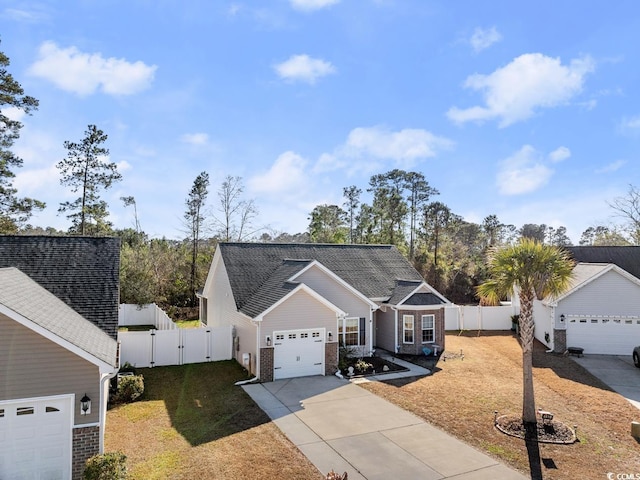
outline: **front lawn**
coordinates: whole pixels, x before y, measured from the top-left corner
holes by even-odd
[[[446,339],[447,354],[441,357],[434,370],[434,374],[428,377],[367,383],[361,386],[412,412],[455,436],[509,464],[525,473],[530,472],[525,441],[501,433],[493,426],[494,414],[522,414],[522,356],[519,344],[511,332],[490,333],[469,332],[463,335],[447,334]],[[622,474],[640,474],[640,444],[630,436],[631,421],[640,420],[640,412],[569,358],[545,353],[541,344],[537,344],[534,354],[534,374],[536,407],[553,413],[556,419],[572,427],[576,425],[579,442],[571,445],[539,444],[544,479],[606,479],[607,473]]]
[[[105,438],[105,451],[123,451],[128,457],[127,463],[132,479],[250,479],[287,478],[320,480],[324,477],[286,438],[267,416],[235,382],[246,378],[246,372],[234,361],[227,361],[137,370],[145,378],[145,392],[141,400],[127,405],[118,406],[108,411]]]

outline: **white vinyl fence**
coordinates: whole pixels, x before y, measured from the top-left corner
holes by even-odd
[[[207,327],[182,329],[178,327],[164,311],[154,304],[141,306],[126,304],[121,304],[119,310],[119,326],[153,325],[155,328],[145,331],[118,331],[118,339],[120,346],[120,365],[127,363],[140,368],[227,360],[232,358],[232,327],[211,328]]]
[[[164,311],[155,304],[149,304],[140,306],[133,304],[120,304],[119,311],[118,326],[154,325],[159,330],[168,330],[177,329],[178,327]]]
[[[227,360],[232,358],[232,327],[209,328],[203,327],[201,328],[188,328],[184,329],[119,332],[120,350],[120,362],[122,366],[126,361],[132,365],[140,368]]]
[[[463,306],[453,305],[445,309],[445,330],[510,330],[512,326],[511,316],[516,313],[512,305],[492,306]]]

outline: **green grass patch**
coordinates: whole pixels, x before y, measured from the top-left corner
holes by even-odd
[[[141,400],[148,401],[162,400],[170,417],[172,425],[191,445],[197,445],[230,435],[269,421],[268,417],[240,387],[234,385],[235,382],[246,378],[246,372],[236,361],[224,361],[138,370],[145,377],[145,392]]]
[[[138,464],[130,473],[130,478],[133,480],[165,480],[169,475],[179,473],[181,469],[181,456],[179,452],[171,451],[164,451],[154,456],[147,461]]]
[[[195,319],[197,320],[180,320],[175,322],[178,327],[181,328],[200,328],[202,325],[199,319]]]

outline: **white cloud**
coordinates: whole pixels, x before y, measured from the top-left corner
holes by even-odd
[[[463,87],[483,92],[485,106],[475,106],[465,109],[453,107],[447,112],[447,116],[456,123],[460,123],[498,119],[500,128],[531,117],[539,108],[549,108],[565,104],[582,90],[585,76],[594,70],[595,64],[590,57],[574,59],[567,65],[562,65],[560,58],[553,58],[537,53],[520,55],[507,65],[496,70],[489,75],[475,74],[468,77]]]
[[[24,111],[23,110],[16,107],[10,106],[12,107],[4,108],[1,113],[11,120],[16,121],[22,121],[22,120],[26,115]]]
[[[149,66],[140,61],[131,63],[123,59],[111,58],[105,58],[99,53],[90,54],[79,51],[76,47],[60,48],[53,42],[47,41],[40,46],[38,59],[29,69],[30,74],[50,81],[60,89],[83,96],[92,94],[99,90],[106,94],[115,96],[135,94],[149,87],[153,80],[156,69],[155,65]]]
[[[192,145],[199,146],[206,145],[209,140],[209,135],[205,133],[195,133],[191,134],[183,134],[181,137],[181,141]]]
[[[640,114],[632,117],[626,117],[621,121],[620,126],[623,131],[629,133],[640,133]]]
[[[424,129],[405,129],[393,132],[378,126],[374,127],[361,127],[353,129],[349,134],[344,149],[352,156],[366,156],[384,159],[391,159],[397,162],[413,161],[424,158],[436,156],[436,151],[451,148],[453,142],[443,137],[439,137]]]
[[[132,165],[125,160],[121,160],[123,161],[117,162],[117,168],[120,173],[130,170],[131,170],[132,166]]]
[[[275,161],[269,170],[261,174],[259,174],[249,179],[248,185],[252,192],[275,195],[274,194],[286,193],[303,188],[306,182],[305,168],[308,162],[299,155],[292,151],[288,151],[281,154]]]
[[[339,3],[340,0],[290,0],[290,4],[294,9],[302,11],[312,11],[321,9]]]
[[[571,156],[571,152],[569,148],[562,146],[561,146],[549,154],[549,158],[554,162],[560,162],[570,157]]]
[[[336,69],[331,63],[320,59],[314,59],[305,54],[292,56],[284,62],[274,65],[275,72],[283,79],[291,81],[302,81],[313,85],[317,79],[331,74],[335,73]]]
[[[610,173],[614,172],[618,170],[626,164],[628,162],[625,160],[617,160],[607,165],[602,168],[596,170],[595,173],[599,174],[604,173]]]
[[[474,32],[469,41],[471,45],[476,52],[479,52],[502,40],[502,36],[494,26],[489,29],[483,29],[479,27],[474,30]]]
[[[379,126],[359,127],[354,129],[349,133],[345,143],[337,147],[333,153],[325,153],[320,156],[314,167],[316,173],[348,168],[349,172],[362,171],[366,172],[379,168],[385,168],[379,164],[391,160],[398,168],[409,168],[419,161],[428,158],[435,157],[440,151],[451,149],[454,144],[451,140],[436,135],[424,129],[406,129],[395,131]]]
[[[542,157],[531,145],[524,145],[520,150],[510,157],[504,160],[501,164],[502,170],[498,172],[496,182],[500,193],[504,195],[518,195],[533,192],[546,184],[554,172],[542,163]]]

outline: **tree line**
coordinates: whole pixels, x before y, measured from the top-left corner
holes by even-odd
[[[254,200],[245,198],[242,177],[227,176],[217,188],[215,202],[208,202],[210,182],[208,172],[200,172],[186,196],[183,220],[184,240],[152,239],[142,230],[134,196],[124,196],[119,199],[133,210],[134,228],[114,229],[109,219],[109,206],[100,194],[122,179],[105,146],[108,136],[95,125],[89,125],[80,141],[65,141],[66,156],[56,165],[60,173],[60,183],[79,195],[75,200],[60,203],[58,211],[70,220],[68,231],[29,225],[33,213],[45,208],[44,201],[20,196],[13,184],[15,171],[24,162],[10,150],[19,136],[22,123],[5,114],[9,107],[30,115],[38,108],[38,100],[25,94],[23,89],[7,70],[10,63],[7,56],[0,51],[0,234],[90,235],[116,235],[122,239],[121,264],[121,302],[141,304],[155,302],[164,306],[196,306],[196,291],[202,287],[217,243],[221,241],[248,241],[285,243],[300,242],[368,244],[393,244],[403,253],[427,281],[453,301],[460,303],[477,302],[476,288],[486,277],[486,253],[491,246],[512,245],[520,238],[530,238],[547,245],[566,246],[571,244],[565,227],[553,227],[543,224],[525,224],[519,227],[501,222],[496,215],[487,215],[479,225],[465,220],[442,202],[434,200],[440,193],[430,185],[422,173],[396,169],[371,176],[366,191],[371,199],[369,203],[363,201],[363,190],[355,185],[343,187],[343,203],[317,205],[309,214],[307,231],[297,233],[275,232],[266,225],[257,224],[259,210]],[[613,200],[609,205],[622,222],[617,225],[596,225],[584,230],[579,245],[640,245],[640,189],[630,184],[627,194]]]

